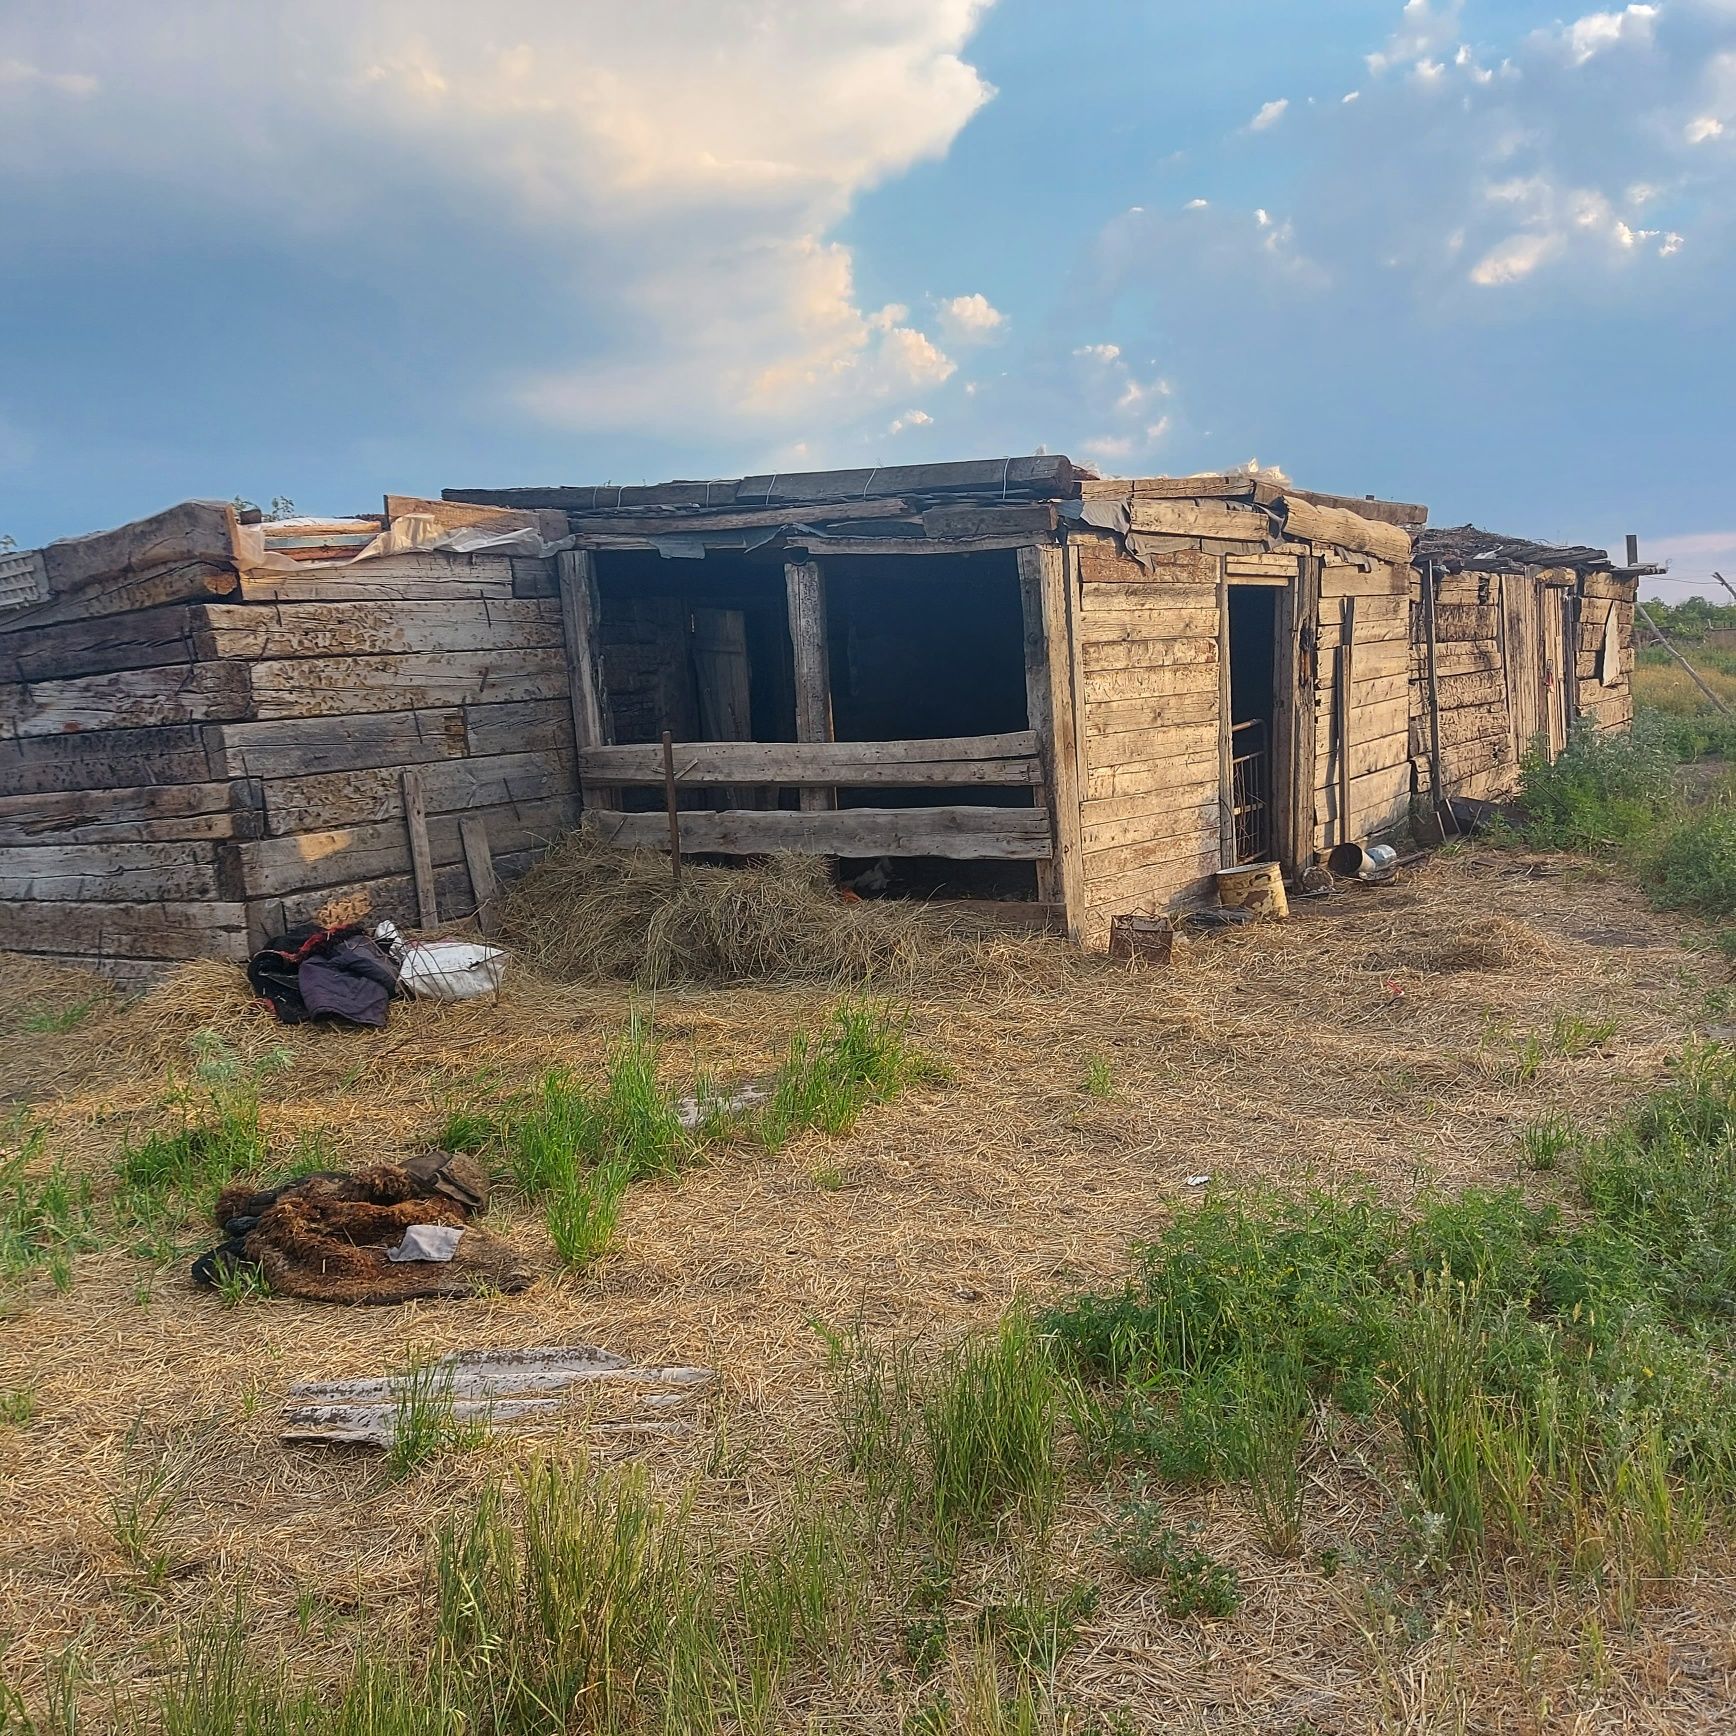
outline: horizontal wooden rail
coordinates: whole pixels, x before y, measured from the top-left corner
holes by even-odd
[[[936,857],[960,860],[1046,860],[1053,854],[1049,817],[1041,808],[970,807],[866,808],[805,812],[773,810],[683,811],[679,817],[682,854],[747,855],[780,852],[857,857]],[[591,810],[584,827],[603,844],[625,848],[668,849],[668,824],[663,813],[628,814]]]
[[[677,743],[673,749],[676,779],[681,785],[903,787],[935,785],[1028,786],[1041,780],[1036,733],[1024,731],[996,735],[899,741],[782,743],[750,742]],[[586,785],[654,785],[663,782],[662,748],[658,743],[590,748],[579,755],[579,776]]]

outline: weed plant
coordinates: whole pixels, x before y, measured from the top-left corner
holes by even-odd
[[[1606,1135],[1577,1137],[1557,1126],[1531,1135],[1527,1149],[1569,1169],[1578,1197],[1572,1220],[1509,1189],[1472,1189],[1401,1215],[1362,1195],[1325,1193],[1215,1200],[1179,1218],[1137,1254],[1137,1276],[1120,1291],[1079,1296],[1039,1317],[1065,1369],[1083,1383],[1073,1414],[1088,1456],[1103,1470],[1122,1468],[1174,1483],[1241,1482],[1271,1547],[1294,1547],[1302,1514],[1293,1468],[1306,1452],[1308,1418],[1316,1406],[1362,1415],[1386,1447],[1393,1488],[1428,1560],[1483,1560],[1509,1547],[1534,1558],[1567,1546],[1579,1566],[1616,1573],[1680,1558],[1710,1512],[1736,1503],[1736,1055],[1711,1045],[1684,1054],[1673,1087],[1648,1099]]]
[[[14,1115],[4,1129],[0,1151],[0,1283],[46,1266],[57,1288],[64,1291],[72,1281],[71,1256],[96,1246],[89,1180],[69,1174],[60,1161],[42,1165],[47,1133],[22,1113]]]

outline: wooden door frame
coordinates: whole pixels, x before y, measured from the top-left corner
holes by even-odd
[[[1316,817],[1315,772],[1315,690],[1318,648],[1319,557],[1302,555],[1297,580],[1275,585],[1269,577],[1230,575],[1221,556],[1218,586],[1220,865],[1235,866],[1230,617],[1230,590],[1238,586],[1274,590],[1272,717],[1270,751],[1271,853],[1287,876],[1295,877],[1313,864]]]

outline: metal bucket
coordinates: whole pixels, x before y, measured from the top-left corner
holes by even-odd
[[[1220,870],[1214,875],[1220,906],[1247,909],[1262,917],[1287,918],[1289,911],[1280,865],[1269,862]]]

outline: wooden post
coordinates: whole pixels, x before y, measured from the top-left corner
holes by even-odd
[[[1287,780],[1286,831],[1282,861],[1296,877],[1313,865],[1319,777],[1317,754],[1316,708],[1319,649],[1320,582],[1324,561],[1321,556],[1303,556],[1289,606],[1286,667],[1277,698],[1289,719],[1288,737],[1277,776]]]
[[[1629,532],[1626,537],[1626,548],[1627,564],[1630,568],[1639,566],[1639,541],[1637,535]]]
[[[576,755],[609,744],[610,736],[602,679],[597,627],[598,608],[593,555],[587,550],[561,552],[556,558]],[[580,778],[581,806],[612,810],[620,805],[618,791],[602,787],[587,788]]]
[[[1220,868],[1237,866],[1238,856],[1235,827],[1233,775],[1233,698],[1231,656],[1229,590],[1223,560],[1220,556],[1218,584],[1218,747]]]
[[[1350,723],[1352,686],[1354,670],[1354,631],[1356,599],[1352,596],[1342,599],[1335,699],[1338,746],[1338,844],[1352,842],[1350,833],[1350,748]]]
[[[1079,743],[1076,717],[1069,550],[1048,544],[1022,547],[1016,551],[1025,628],[1028,722],[1036,734],[1050,816],[1052,857],[1039,867],[1039,893],[1062,906],[1067,933],[1076,944],[1082,943],[1084,914]]]
[[[401,773],[401,784],[409,842],[414,888],[417,901],[419,926],[426,931],[438,925],[437,899],[426,820],[425,796],[420,770],[406,767]]]
[[[498,893],[484,818],[478,814],[464,814],[459,821],[460,840],[476,901],[476,916],[479,928],[484,935],[492,935],[498,927]]]
[[[681,883],[681,846],[672,732],[664,730],[661,736],[664,791],[668,824],[673,887],[678,890]]]
[[[1663,633],[1644,606],[1636,597],[1635,607],[1639,616],[1656,637],[1657,641],[1680,663],[1705,697],[1721,714],[1730,715],[1729,708],[1710,687],[1686,657]]]
[[[1713,577],[1726,591],[1732,598],[1736,602],[1736,588],[1720,572],[1714,571]]]
[[[1436,576],[1433,560],[1424,560],[1420,570],[1423,620],[1425,629],[1426,691],[1430,725],[1430,753],[1431,805],[1437,817],[1451,812],[1443,784],[1443,764],[1439,697]]]
[[[785,563],[789,627],[794,663],[797,741],[820,742],[833,740],[833,726],[824,579],[819,564],[811,561]],[[836,807],[836,789],[804,787],[799,798],[804,811],[824,811]]]

